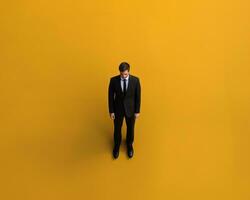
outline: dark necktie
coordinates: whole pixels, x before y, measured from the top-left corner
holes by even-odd
[[[123,79],[123,92],[125,96],[126,94],[126,79]]]

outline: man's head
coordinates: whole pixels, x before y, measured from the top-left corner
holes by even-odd
[[[126,78],[129,74],[130,66],[127,62],[122,62],[119,66],[120,75],[122,78]]]

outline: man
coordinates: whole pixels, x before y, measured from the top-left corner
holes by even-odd
[[[127,148],[127,154],[129,158],[132,158],[134,153],[133,147],[135,119],[139,117],[141,101],[141,89],[140,82],[139,78],[129,73],[130,69],[130,65],[126,62],[122,62],[119,66],[120,75],[115,76],[111,77],[108,90],[108,98],[109,112],[110,116],[114,123],[114,140],[113,157],[116,159],[119,155],[119,150],[122,138],[121,131],[124,117],[125,117],[127,128],[126,140]]]

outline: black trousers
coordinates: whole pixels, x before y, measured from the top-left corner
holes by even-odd
[[[119,116],[115,116],[114,123],[114,144],[119,147],[121,143],[122,139],[122,133],[121,131],[123,123],[124,117],[125,117],[127,129],[126,138],[126,142],[127,146],[130,145],[132,145],[134,141],[134,130],[135,122],[135,118],[134,114],[132,117],[127,117],[125,113],[124,106],[122,112]]]

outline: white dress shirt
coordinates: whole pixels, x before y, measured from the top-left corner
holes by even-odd
[[[120,77],[120,81],[122,90],[123,92],[123,83],[124,85],[123,81],[124,83],[123,79],[125,78]],[[126,91],[127,91],[129,79],[129,75],[124,79],[128,80],[126,82]]]

